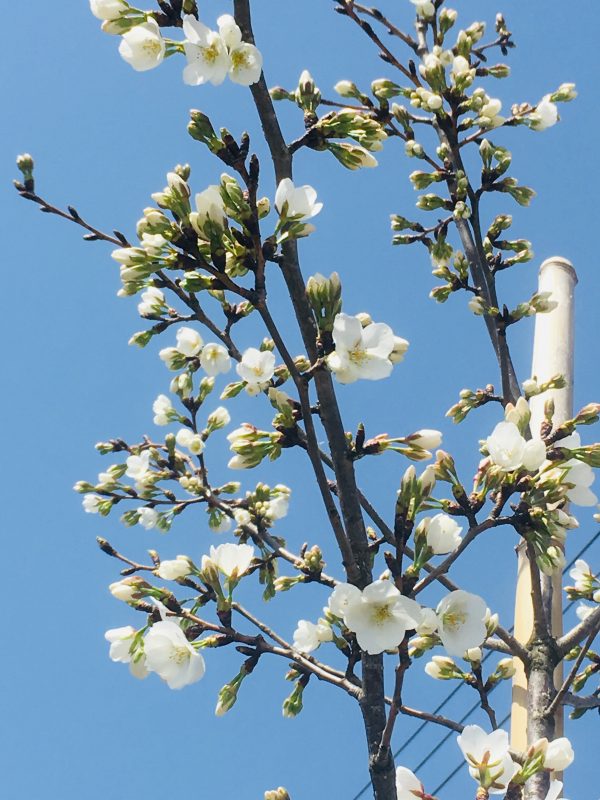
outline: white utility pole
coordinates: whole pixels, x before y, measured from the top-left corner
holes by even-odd
[[[553,399],[555,407],[554,420],[555,427],[573,416],[573,385],[574,373],[573,364],[574,342],[574,289],[577,282],[577,276],[572,264],[563,257],[551,257],[541,265],[539,275],[539,291],[552,292],[552,300],[559,304],[552,312],[536,315],[532,368],[532,374],[542,383],[557,374],[564,376],[567,384],[565,389],[554,390],[532,398],[530,404],[532,414],[530,427],[533,435],[538,434],[544,415],[544,404],[549,398]],[[523,541],[518,548],[518,572],[515,605],[515,635],[518,641],[525,644],[530,638],[533,628],[533,613],[531,597],[531,579]],[[521,752],[527,750],[527,680],[521,661],[515,658],[516,673],[513,679],[511,726],[511,746]],[[562,632],[562,575],[551,578],[543,576],[545,597],[551,594],[552,626],[554,636],[560,636]],[[563,711],[560,707],[556,713],[556,735],[561,736],[563,728]],[[555,683],[560,686],[562,679],[562,668],[558,666],[555,675]]]

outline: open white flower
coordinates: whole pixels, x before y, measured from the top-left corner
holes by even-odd
[[[138,455],[132,455],[127,458],[126,463],[127,467],[125,475],[139,482],[143,482],[149,472],[150,450],[144,450]]]
[[[190,574],[192,570],[192,566],[188,557],[184,555],[179,555],[173,560],[167,560],[161,561],[155,573],[164,580],[177,580],[178,578],[182,578]]]
[[[533,130],[541,131],[553,126],[558,122],[558,109],[555,103],[550,100],[550,95],[545,95],[538,104],[535,110],[530,116],[531,126]]]
[[[154,402],[152,408],[154,414],[153,423],[161,426],[167,425],[170,421],[171,416],[174,410],[170,398],[164,394],[160,394]]]
[[[421,618],[421,609],[418,603],[403,596],[389,580],[377,580],[370,584],[360,593],[360,597],[350,597],[344,613],[344,621],[347,627],[356,634],[357,641],[361,648],[371,654],[376,654],[398,647],[404,638],[407,630],[416,628]]]
[[[583,621],[591,615],[596,608],[585,603],[581,602],[576,609],[576,614],[579,620]]]
[[[100,20],[111,21],[119,18],[123,12],[127,10],[127,4],[121,0],[90,0],[90,8],[93,15]]]
[[[440,555],[447,554],[454,550],[461,543],[461,537],[462,527],[458,525],[455,519],[444,513],[439,513],[431,518],[425,528],[427,544],[432,550],[434,555]]]
[[[438,634],[447,652],[451,655],[462,657],[467,650],[481,645],[486,638],[487,632],[485,621],[487,609],[485,601],[480,597],[462,590],[456,590],[448,594],[439,604],[436,610],[438,621]]]
[[[198,332],[191,328],[187,327],[182,327],[177,330],[176,337],[176,349],[181,353],[187,357],[192,357],[197,355],[201,350],[203,343],[202,338]]]
[[[574,566],[570,571],[569,574],[574,581],[575,589],[582,592],[589,592],[593,588],[594,582],[594,576],[588,563],[582,559],[577,559]]]
[[[205,444],[201,436],[188,428],[181,428],[176,435],[176,443],[181,447],[188,449],[192,454],[197,455],[201,454],[204,450]]]
[[[249,348],[244,351],[241,361],[237,364],[236,369],[239,376],[251,386],[259,386],[264,383],[268,382],[273,376],[275,368],[275,355],[269,350],[261,351],[255,348]]]
[[[590,488],[595,479],[595,475],[592,468],[587,464],[576,459],[570,459],[560,468],[569,470],[563,479],[563,483],[574,484],[567,492],[567,496],[570,501],[577,505],[588,507],[594,505],[598,502],[598,498]],[[556,442],[556,447],[563,447],[567,449],[576,449],[581,447],[581,439],[579,433],[575,432],[567,437],[561,439]]]
[[[488,735],[478,725],[468,725],[456,739],[465,757],[472,777],[491,794],[503,794],[511,780],[520,767],[512,761],[509,752],[509,738],[506,731],[498,729]]]
[[[317,195],[316,191],[313,187],[306,185],[295,187],[291,179],[285,177],[278,185],[275,197],[275,206],[279,214],[287,218],[292,218],[302,222],[315,216],[321,211],[323,204],[316,201]]]
[[[155,528],[159,519],[159,514],[154,508],[146,507],[141,507],[138,509],[139,517],[139,524],[146,530],[150,530]]]
[[[332,334],[336,350],[327,356],[327,364],[334,373],[338,381],[345,384],[354,382],[359,379],[378,380],[390,376],[393,366],[390,356],[394,347],[394,335],[392,329],[384,323],[372,323],[363,328],[359,318],[341,313],[336,315]]]
[[[160,65],[164,59],[165,51],[165,43],[161,35],[159,26],[153,18],[144,23],[134,27],[123,35],[119,50],[121,57],[137,71],[147,71]]]
[[[208,82],[216,86],[223,82],[231,65],[231,61],[224,42],[219,33],[213,31],[190,15],[186,15],[183,19],[183,29],[186,39],[183,44],[186,57],[188,62],[183,73],[183,81],[189,85],[199,85]]]
[[[574,752],[570,741],[565,737],[561,737],[548,743],[544,756],[544,768],[551,770],[560,772],[567,768],[574,761]]]
[[[205,665],[203,657],[188,641],[183,631],[177,623],[169,620],[164,620],[153,625],[145,636],[144,647],[147,669],[152,672],[156,672],[163,681],[172,689],[180,689],[201,679],[205,672]]]
[[[332,641],[333,637],[333,633],[330,625],[324,620],[319,619],[319,623],[315,624],[307,620],[299,620],[297,627],[294,633],[293,647],[300,652],[309,653],[315,650],[324,642]]]
[[[232,81],[241,85],[248,86],[257,82],[261,76],[263,59],[259,50],[252,44],[243,42],[241,30],[231,15],[225,14],[217,19],[219,33],[229,52],[230,61],[229,76]]]
[[[131,674],[138,679],[144,679],[149,674],[145,664],[145,656],[141,653],[132,653],[131,650],[137,631],[131,626],[125,626],[119,628],[107,630],[105,634],[105,639],[110,643],[109,656],[112,661],[128,664]]]
[[[514,422],[502,422],[495,426],[493,433],[486,439],[486,445],[492,462],[502,470],[508,472],[515,470],[522,466],[529,471],[536,471],[546,459],[546,447],[542,439],[536,438],[526,441],[521,435],[517,426]]]
[[[208,343],[203,347],[200,359],[200,364],[203,369],[209,376],[214,377],[221,373],[225,373],[229,371],[231,367],[231,359],[226,348],[222,345],[217,343]]]
[[[397,800],[413,800],[425,797],[424,787],[413,772],[407,768],[401,766],[396,769],[396,784]]]
[[[251,545],[243,544],[224,543],[216,547],[210,546],[209,557],[210,561],[223,573],[230,578],[238,578],[247,571],[254,557],[254,549]]]

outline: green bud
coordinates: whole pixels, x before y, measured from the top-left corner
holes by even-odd
[[[339,95],[345,98],[360,98],[361,92],[353,82],[346,80],[342,80],[335,84],[334,89]]]
[[[371,90],[374,96],[381,100],[386,100],[399,95],[402,91],[401,87],[396,84],[392,81],[387,79],[376,79],[371,84]]]

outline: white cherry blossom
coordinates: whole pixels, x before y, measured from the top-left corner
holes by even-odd
[[[372,323],[363,328],[359,318],[341,313],[336,315],[332,334],[336,349],[327,356],[328,367],[334,372],[338,381],[345,384],[354,382],[359,379],[378,380],[390,376],[393,366],[390,356],[394,347],[394,335],[392,329],[384,323]]]
[[[182,578],[190,574],[192,570],[192,566],[188,557],[184,555],[178,555],[175,560],[162,560],[156,570],[156,574],[164,580],[177,580],[178,578]]]
[[[183,73],[183,81],[189,85],[199,85],[208,82],[216,86],[223,82],[231,65],[230,57],[225,44],[219,33],[210,29],[190,15],[186,15],[183,19],[183,29],[186,39],[183,44],[186,57],[188,62]]]
[[[99,504],[105,499],[100,496],[95,494],[86,494],[82,501],[83,508],[86,513],[99,513]]]
[[[145,663],[145,656],[141,653],[132,654],[131,650],[137,631],[131,625],[105,631],[105,639],[110,643],[109,654],[110,659],[114,662],[125,663],[129,665],[130,673],[135,677],[139,679],[143,679],[147,677],[148,673]]]
[[[575,504],[586,507],[595,505],[599,500],[590,488],[595,479],[595,475],[592,468],[587,464],[576,459],[571,459],[558,469],[567,469],[568,471],[562,481],[574,485],[567,492],[568,499]],[[568,449],[576,449],[581,447],[581,439],[579,433],[576,432],[566,437],[557,441],[555,446]]]
[[[260,387],[260,385],[269,381],[272,377],[274,373],[276,360],[274,354],[269,350],[261,351],[255,348],[249,348],[244,351],[241,361],[237,364],[236,369],[239,376],[251,386],[255,386]]]
[[[123,0],[90,0],[90,8],[93,15],[100,20],[111,21],[119,18],[123,12],[127,10],[127,3],[123,2]]]
[[[222,345],[217,343],[207,343],[203,348],[200,357],[200,363],[203,370],[211,377],[215,377],[219,374],[228,372],[231,368],[231,359],[226,348]]]
[[[358,602],[361,598],[361,591],[354,585],[346,583],[338,583],[330,596],[328,602],[328,610],[337,617],[343,619],[349,603],[353,601]]]
[[[439,604],[436,610],[438,621],[438,634],[447,652],[451,655],[462,657],[466,651],[471,648],[480,646],[486,638],[487,631],[485,622],[487,610],[486,602],[480,597],[462,590],[456,590],[448,594]]]
[[[588,563],[582,559],[577,559],[574,566],[570,571],[569,575],[574,581],[574,586],[578,591],[587,592],[593,588],[594,582],[594,576]]]
[[[163,293],[156,287],[149,287],[141,294],[141,301],[138,305],[138,313],[143,317],[160,313],[165,304],[165,298]]]
[[[181,428],[176,435],[176,441],[179,446],[187,449],[196,456],[204,452],[205,444],[200,435],[188,428]]]
[[[203,343],[202,338],[198,332],[191,328],[187,327],[180,327],[176,333],[176,349],[181,353],[187,357],[192,357],[197,355],[201,350]]]
[[[177,623],[169,620],[164,620],[154,624],[145,636],[144,647],[146,662],[146,668],[151,672],[156,672],[163,681],[172,689],[180,689],[201,679],[205,672],[205,665],[203,657],[188,641],[183,631]]]
[[[399,646],[408,630],[416,628],[421,618],[421,609],[418,603],[403,596],[389,580],[377,580],[370,584],[361,592],[360,597],[350,597],[344,613],[344,621],[347,627],[356,634],[357,641],[361,648],[371,654],[377,654],[389,649],[393,649]]]
[[[293,218],[299,221],[304,221],[316,216],[321,210],[324,204],[316,202],[317,194],[314,188],[308,185],[296,187],[290,178],[284,178],[278,185],[275,197],[275,205],[279,214],[288,218]]]
[[[167,425],[170,421],[171,415],[174,410],[170,398],[166,395],[160,394],[154,402],[152,408],[154,415],[153,422],[157,425],[162,426]]]
[[[413,800],[425,797],[424,787],[413,772],[407,768],[401,766],[396,769],[396,784],[397,800]]]
[[[221,194],[219,185],[211,185],[202,192],[196,194],[195,198],[196,212],[192,212],[189,216],[190,223],[196,232],[203,237],[208,237],[205,227],[206,220],[209,220],[218,226],[223,227],[226,221],[226,217],[223,200]]]
[[[456,739],[465,757],[472,777],[491,794],[504,794],[506,788],[520,767],[512,761],[509,752],[509,738],[506,731],[498,729],[489,734],[477,725],[468,725]]]
[[[553,126],[558,122],[558,109],[555,103],[550,100],[550,95],[545,95],[538,104],[535,110],[530,116],[531,126],[534,130],[541,131]]]
[[[154,19],[150,19],[126,32],[123,36],[119,48],[119,52],[123,59],[137,71],[147,71],[160,65],[164,59],[165,51],[165,43],[161,35],[159,26]]]
[[[416,8],[417,15],[427,18],[433,17],[435,13],[435,8],[434,3],[429,0],[409,0]]]
[[[138,455],[132,455],[127,458],[126,463],[127,468],[125,474],[129,477],[139,482],[144,482],[145,479],[149,472],[150,450],[144,450]]]
[[[139,524],[146,530],[150,530],[155,528],[159,519],[159,514],[154,508],[146,507],[141,507],[137,509],[139,514]]]
[[[536,438],[526,441],[520,433],[516,423],[510,422],[499,422],[485,442],[491,459],[494,464],[504,471],[509,472],[519,468],[522,466],[529,471],[536,471],[546,459],[546,448],[542,439]]]
[[[224,574],[230,578],[237,578],[244,574],[248,569],[254,557],[254,547],[247,544],[241,544],[225,543],[216,547],[211,546],[209,552],[209,560]],[[203,557],[203,568],[207,556]]]
[[[333,637],[333,633],[329,624],[325,620],[321,620],[316,624],[304,619],[298,621],[297,627],[294,633],[293,647],[300,652],[309,653],[315,650],[324,642],[332,641]]]
[[[235,83],[246,86],[256,83],[260,78],[263,60],[260,51],[252,44],[243,42],[241,30],[231,15],[225,14],[217,19],[220,35],[228,50],[231,64],[229,71],[229,77]]]
[[[442,555],[447,554],[454,550],[461,542],[461,533],[463,529],[458,524],[455,519],[444,513],[439,513],[431,518],[426,525],[425,530],[426,540],[428,545],[432,550],[434,555]]]
[[[560,772],[567,768],[574,761],[574,752],[570,741],[565,737],[561,737],[548,743],[544,756],[544,768],[551,770]]]

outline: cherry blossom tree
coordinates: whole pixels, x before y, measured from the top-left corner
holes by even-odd
[[[191,110],[188,134],[211,154],[214,183],[196,186],[189,165],[176,165],[137,223],[137,242],[95,228],[72,207],[60,210],[37,193],[32,156],[19,156],[17,192],[46,211],[86,228],[85,239],[112,244],[124,298],[139,295],[138,313],[146,325],[129,342],[142,348],[161,335],[162,387],[152,407],[155,425],[168,431],[130,443],[117,438],[95,445],[112,463],[96,479],[78,482],[85,512],[106,517],[122,510],[122,524],[175,535],[179,515],[207,515],[195,553],[179,555],[169,539],[140,564],[99,538],[100,549],[123,567],[109,590],[123,605],[123,626],[106,631],[110,660],[127,664],[133,678],[164,681],[174,691],[191,686],[218,662],[220,647],[235,648],[240,656],[239,672],[222,687],[216,702],[217,716],[232,710],[242,685],[265,658],[278,658],[293,688],[282,709],[287,718],[299,715],[309,682],[319,680],[344,693],[360,708],[373,793],[376,800],[433,799],[419,777],[393,760],[392,737],[406,715],[455,731],[478,800],[497,794],[513,799],[548,800],[561,796],[563,772],[575,758],[569,741],[555,730],[556,713],[567,704],[576,717],[600,706],[597,693],[584,687],[600,670],[600,661],[591,648],[600,628],[600,578],[584,560],[576,561],[567,597],[581,601],[577,626],[555,637],[545,602],[543,576],[561,573],[568,532],[579,525],[571,506],[596,506],[593,468],[600,467],[600,444],[582,444],[580,429],[599,421],[600,404],[590,402],[569,420],[557,421],[549,399],[541,429],[532,429],[529,399],[565,387],[564,375],[540,383],[535,375],[519,381],[511,358],[509,328],[530,316],[551,312],[557,303],[540,292],[509,309],[498,295],[497,273],[532,260],[532,245],[524,238],[511,239],[509,210],[490,218],[485,204],[491,195],[527,207],[535,193],[511,176],[510,136],[527,127],[534,136],[559,122],[559,106],[577,97],[573,84],[565,83],[533,103],[518,101],[508,110],[493,95],[493,82],[506,77],[513,36],[500,13],[487,36],[484,21],[465,25],[443,0],[414,0],[414,26],[405,31],[378,10],[350,0],[334,0],[338,25],[351,25],[380,55],[391,77],[340,81],[326,97],[306,68],[293,88],[273,85],[278,65],[265,63],[252,29],[250,0],[233,0],[233,11],[214,18],[192,0],[158,0],[155,10],[142,10],[123,0],[90,0],[90,6],[126,63],[139,72],[160,68],[166,58],[180,59],[183,79],[201,98],[202,84],[235,84],[226,91],[251,93],[258,116],[238,138],[199,110]],[[469,312],[480,316],[497,363],[501,388],[464,389],[447,414],[457,424],[488,403],[497,407],[497,424],[484,441],[471,443],[476,469],[471,485],[459,472],[437,429],[404,432],[365,434],[378,423],[370,409],[354,434],[346,431],[337,396],[359,380],[381,382],[401,367],[410,344],[395,332],[399,319],[383,323],[345,308],[343,283],[353,279],[350,271],[324,275],[301,263],[302,239],[314,235],[322,205],[318,191],[292,172],[295,153],[309,149],[317,159],[330,154],[348,171],[375,167],[382,147],[399,149],[421,167],[409,176],[418,197],[419,221],[406,216],[409,201],[390,218],[395,246],[423,245],[437,281],[430,295],[437,303],[466,292]],[[452,566],[482,534],[501,527],[513,533],[500,539],[507,548],[524,541],[531,574],[534,633],[528,642],[517,641],[484,599],[453,582]],[[262,462],[283,459],[292,448],[304,454],[307,477],[328,518],[338,560],[325,565],[321,542],[290,551],[279,529],[289,511],[299,520],[303,509],[293,509],[293,487],[259,481]],[[405,675],[421,658],[430,679],[462,682],[474,689],[489,723],[487,730],[432,713],[423,699],[406,697]],[[492,689],[513,676],[518,661],[528,674],[528,750],[515,752],[490,703]],[[393,509],[378,510],[357,484],[356,461],[397,457],[428,466],[398,465],[398,491]],[[320,618],[290,620],[286,630],[278,631],[262,619],[261,604],[285,592],[308,593],[316,583],[330,594]],[[273,411],[272,424],[264,431],[250,420],[232,431],[229,408],[243,394]],[[298,138],[286,142],[277,118],[280,102],[298,110]],[[225,447],[231,451],[227,481],[213,482],[210,453]],[[276,273],[286,283],[288,307],[273,309],[268,290]],[[279,321],[283,314],[294,320],[304,351],[295,356]],[[554,669],[565,660],[574,662],[560,688],[554,685]],[[272,163],[260,163],[251,146],[263,136]],[[254,590],[255,606],[241,605],[238,586]],[[484,676],[482,661],[484,649],[499,658]],[[285,788],[265,792],[266,800],[287,800]],[[444,589],[440,602],[428,601],[434,584]],[[213,534],[225,534],[227,541],[214,546]]]

